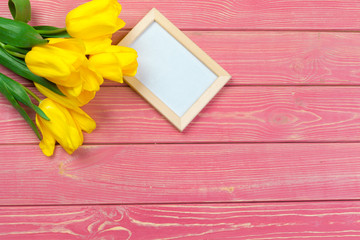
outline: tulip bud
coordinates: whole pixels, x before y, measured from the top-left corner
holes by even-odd
[[[81,86],[81,81],[79,81],[78,73],[81,65],[87,60],[85,56],[85,47],[80,39],[49,39],[49,44],[33,47],[31,51],[26,55],[25,60],[26,64],[32,73],[45,78],[54,83],[68,87],[72,87]]]
[[[72,36],[84,39],[90,39],[97,38],[108,35],[113,33],[126,24],[120,19],[118,17],[121,11],[121,5],[115,0],[94,0],[79,6],[68,13],[66,17],[66,25],[68,33]]]
[[[68,13],[66,17],[66,28],[69,34],[73,37],[82,39],[86,46],[86,54],[92,54],[100,52],[111,44],[111,35],[121,28],[125,26],[125,22],[119,18],[118,18],[121,11],[121,5],[115,0],[93,0],[77,7]]]

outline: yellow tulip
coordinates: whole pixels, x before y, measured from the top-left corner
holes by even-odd
[[[90,56],[89,59],[90,63],[95,67],[96,71],[102,75],[106,79],[122,83],[123,81],[123,75],[128,76],[135,76],[136,74],[138,65],[137,60],[137,53],[134,49],[127,47],[120,46],[116,46],[112,45],[104,50],[103,52]]]
[[[25,61],[29,69],[36,75],[46,78],[54,83],[68,87],[74,87],[81,86],[81,82],[78,81],[79,69],[80,67],[86,59],[85,54],[85,47],[82,41],[78,39],[49,39],[49,43],[44,45],[40,45],[33,47],[31,51],[26,54]]]
[[[125,26],[125,22],[119,18],[118,18],[121,11],[121,5],[115,0],[93,0],[77,7],[68,13],[66,17],[66,24],[67,32],[73,37],[84,40],[86,47],[86,54],[92,54],[101,51],[101,48],[111,44],[111,35],[121,28]]]
[[[89,62],[85,55],[85,47],[83,43],[80,39],[75,39],[49,39],[49,43],[45,45],[34,46],[31,51],[25,56],[25,61],[29,69],[36,75],[46,78],[50,81],[58,85],[59,89],[66,95],[72,98],[81,98],[81,96],[85,95],[89,96],[88,92],[95,92],[99,90],[99,86],[104,82],[102,77]],[[85,103],[78,105],[79,106],[85,105]],[[91,100],[90,98],[86,103]]]
[[[43,137],[39,145],[44,154],[47,156],[53,155],[56,141],[64,148],[67,153],[72,154],[77,148],[83,144],[83,135],[82,130],[83,130],[89,133],[93,131],[96,127],[95,121],[82,110],[79,108],[69,109],[55,102],[48,98],[46,98],[38,105],[50,119],[50,121],[45,120],[38,115],[36,115],[36,124],[42,133]]]

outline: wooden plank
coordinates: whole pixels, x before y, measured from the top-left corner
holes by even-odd
[[[236,32],[232,31],[228,32],[222,31],[213,32],[201,31],[186,31],[186,35],[190,38],[233,76],[228,85],[333,85],[356,85],[360,84],[360,78],[359,74],[360,64],[360,35],[355,33],[299,32]],[[26,81],[0,66],[0,71],[28,86],[33,85],[28,81]],[[128,32],[120,32],[115,36],[114,41],[116,42]],[[121,84],[112,82],[106,82],[103,86],[121,86]]]
[[[60,148],[56,149],[55,156],[51,158],[45,157],[36,145],[0,145],[0,185],[0,205],[76,204],[123,203],[161,203],[206,202],[260,201],[297,200],[324,200],[359,199],[360,193],[360,143],[340,143],[335,144],[187,144],[103,145],[85,145],[70,156]]]
[[[101,90],[93,101],[83,108],[97,123],[97,129],[92,133],[85,136],[85,143],[168,143],[215,142],[300,142],[313,141],[317,142],[360,141],[360,89],[356,87],[225,87],[219,93],[190,124],[184,132],[179,132],[168,121],[131,89],[126,87],[106,87]],[[0,117],[1,125],[0,143],[4,144],[13,143],[34,143],[38,142],[30,128],[3,96],[0,96],[0,108],[3,113]]]
[[[129,0],[120,2],[124,8],[120,16],[127,22],[126,28],[131,28],[150,10],[155,7],[171,20],[174,24],[183,29],[277,29],[286,30],[290,29],[313,30],[319,29],[334,30],[360,30],[360,22],[359,15],[360,5],[359,1],[353,0],[310,0],[305,2],[301,0],[288,0],[258,1],[246,0],[238,1],[226,0],[222,1],[214,0],[209,0],[195,1],[191,0],[147,1]],[[32,0],[33,17],[32,24],[37,25],[52,25],[61,27],[64,26],[65,18],[67,12],[79,5],[88,1],[82,0],[75,1],[51,0]],[[3,0],[0,3],[0,16],[10,17],[7,7],[7,1]]]
[[[87,141],[92,143],[107,142],[147,142],[155,143],[166,142],[262,142],[287,141],[297,142],[306,141],[356,141],[360,140],[359,132],[360,128],[360,104],[358,100],[360,96],[360,89],[355,87],[225,87],[220,92],[190,124],[184,132],[180,133],[146,102],[130,89],[126,88],[105,88],[92,103],[83,108],[90,113],[99,124],[98,130],[88,136]]]
[[[358,33],[339,33],[317,32],[274,32],[270,31],[260,32],[256,31],[244,32],[231,31],[203,32],[198,31],[196,32],[186,32],[187,35],[225,69],[233,76],[228,85],[295,85],[299,84],[304,85],[352,85],[360,83],[360,46],[359,48],[360,36]]]
[[[169,205],[101,206],[69,206],[43,207],[14,207],[0,208],[0,239],[67,239],[71,240],[80,239],[199,239],[236,239],[259,240],[292,239],[332,239],[353,240],[360,238],[359,222],[360,216],[360,202],[323,202],[313,203],[240,204]]]

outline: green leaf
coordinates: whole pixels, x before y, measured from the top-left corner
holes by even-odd
[[[43,44],[47,43],[47,40],[43,39],[39,33],[37,33],[35,29],[29,25],[23,22],[0,17],[0,42],[1,42],[17,47],[24,48],[28,48],[32,47],[36,45]]]
[[[31,119],[26,112],[19,104],[16,100],[7,87],[7,86],[4,81],[4,79],[8,77],[1,73],[0,74],[0,91],[9,101],[14,107],[21,115],[30,126],[40,140],[41,140],[41,136],[35,124]]]
[[[45,38],[70,38],[71,36],[67,33],[66,28],[59,28],[51,26],[34,26],[33,28],[37,30],[38,34],[39,32],[41,36]]]
[[[38,106],[33,104],[34,109],[33,107],[33,109],[39,116],[48,121],[50,121],[50,120],[47,116]]]
[[[29,70],[24,61],[13,56],[6,52],[5,48],[0,47],[0,64],[11,70],[17,74],[27,79],[40,84],[45,87],[54,92],[62,96],[64,96],[64,95],[58,88],[55,84],[51,82],[46,79],[36,75]]]
[[[14,20],[21,21],[26,23],[30,21],[31,19],[31,10],[30,1],[28,0],[9,0],[8,3],[9,9],[14,19]]]
[[[46,115],[37,105],[33,104],[23,85],[22,85],[14,80],[6,76],[2,78],[3,82],[6,84],[8,89],[15,98],[18,101],[29,107],[37,113],[38,115],[47,120],[50,120]]]

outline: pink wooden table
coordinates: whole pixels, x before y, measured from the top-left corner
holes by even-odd
[[[85,145],[70,157],[59,147],[52,159],[43,156],[37,145],[38,141],[30,129],[4,98],[0,95],[0,239],[251,239],[255,240],[290,239],[360,239],[360,33],[360,2],[356,0],[211,0],[204,1],[187,0],[128,0],[123,2],[122,18],[127,22],[127,27],[116,35],[115,42],[120,40],[151,8],[156,7],[230,73],[234,77],[181,134],[138,95],[125,85],[106,82],[99,94],[85,109],[96,120],[98,127],[94,133],[85,136]],[[34,26],[44,24],[62,26],[67,12],[86,0],[32,0]],[[0,16],[10,16],[7,10],[7,0],[0,0]]]

